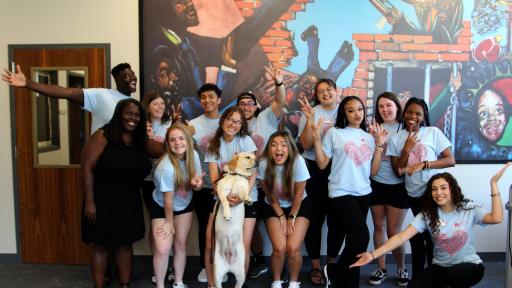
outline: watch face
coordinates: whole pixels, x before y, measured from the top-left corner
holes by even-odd
[[[293,219],[297,216],[294,216],[296,215],[290,214],[289,213],[288,218]]]

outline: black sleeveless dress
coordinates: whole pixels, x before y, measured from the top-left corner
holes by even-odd
[[[140,191],[144,178],[151,172],[151,163],[144,149],[122,144],[116,144],[109,141],[100,156],[93,172],[94,178],[94,199],[96,207],[96,220],[94,224],[90,224],[84,216],[82,222],[82,241],[104,246],[130,245],[144,237],[145,233],[145,227]]]

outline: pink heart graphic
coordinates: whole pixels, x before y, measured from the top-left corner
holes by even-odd
[[[418,142],[409,153],[408,162],[408,166],[414,165],[422,162],[426,159],[427,153],[425,146],[422,143]]]
[[[207,146],[210,141],[213,137],[210,135],[206,135],[201,138],[199,142],[199,147],[202,153],[205,154],[206,154],[206,152]]]
[[[187,196],[187,192],[185,188],[185,187],[182,186],[177,188],[175,194],[179,197],[185,199]]]
[[[344,150],[345,152],[351,160],[353,160],[356,166],[357,167],[361,166],[365,162],[370,160],[371,158],[371,149],[366,143],[362,143],[362,144],[358,146],[358,145],[351,141],[348,141],[344,146]]]
[[[436,243],[441,249],[441,250],[445,251],[451,255],[455,255],[465,244],[468,238],[468,234],[463,230],[459,230],[455,232],[454,232],[451,237],[449,237],[445,234],[443,233],[439,233],[436,237]]]

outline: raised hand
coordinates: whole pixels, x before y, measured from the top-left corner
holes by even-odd
[[[27,83],[26,77],[25,76],[21,70],[20,65],[16,65],[16,71],[12,72],[4,68],[4,70],[3,68],[4,73],[2,73],[2,80],[6,82],[10,85],[16,87],[26,87]]]
[[[301,110],[309,121],[313,121],[314,119],[314,111],[309,102],[305,96],[301,96],[303,97],[298,98],[298,102],[299,102],[301,106]]]
[[[369,126],[369,133],[374,137],[375,143],[378,146],[382,146],[386,143],[388,135],[388,131],[383,128],[382,124],[379,123],[378,124],[374,118],[370,123]]]
[[[411,129],[404,145],[404,149],[408,152],[409,152],[413,149],[417,142],[419,142],[418,133],[419,132],[413,132],[412,129]]]
[[[315,141],[321,141],[321,133],[324,122],[324,120],[322,116],[316,124],[314,123],[311,124],[311,129],[314,142]]]
[[[267,75],[272,79],[273,79],[276,84],[281,83],[283,83],[283,77],[281,71],[282,70],[276,69],[274,68],[271,62],[269,64],[265,66],[265,70],[266,74]]]
[[[363,266],[369,263],[374,260],[374,258],[372,254],[368,252],[363,252],[365,253],[357,254],[359,255],[355,256],[359,258],[356,262],[349,266],[349,268]]]
[[[153,132],[152,124],[151,121],[147,121],[146,126],[147,131],[147,135],[149,139],[152,139],[154,135]]]
[[[183,112],[181,103],[180,103],[176,105],[171,105],[171,118],[173,123],[180,122],[182,118],[182,114]]]
[[[493,177],[492,175],[490,182],[493,183],[497,183],[503,175],[506,170],[512,165],[512,162],[509,162],[502,166],[502,167]]]

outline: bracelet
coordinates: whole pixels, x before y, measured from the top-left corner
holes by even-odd
[[[383,145],[379,145],[381,146],[377,145],[376,147],[379,151],[383,152],[384,148]]]
[[[279,218],[280,218],[286,215],[283,213],[282,214],[277,216]]]
[[[491,194],[491,197],[499,197],[502,195],[499,193],[495,193],[497,194]]]
[[[424,160],[426,161],[423,161],[424,167],[423,166],[422,170],[429,170],[430,168],[430,164],[428,160]]]
[[[373,253],[373,251],[371,251],[369,252],[372,257],[372,261],[373,259],[374,261],[375,257]]]
[[[284,84],[284,81],[282,81],[279,83],[275,82],[275,86],[279,87],[280,86]]]

